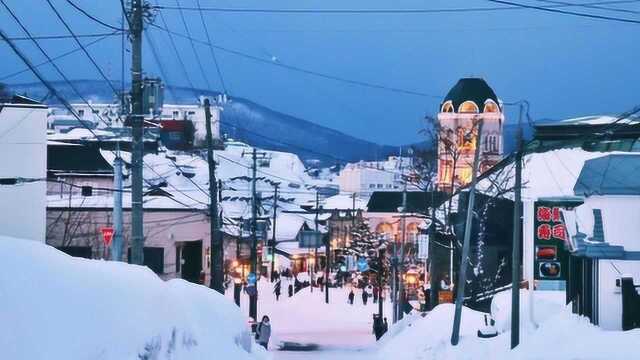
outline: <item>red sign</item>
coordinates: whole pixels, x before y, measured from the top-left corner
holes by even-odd
[[[110,246],[113,237],[114,231],[115,230],[111,227],[104,227],[106,228],[101,228],[103,239],[105,246]]]

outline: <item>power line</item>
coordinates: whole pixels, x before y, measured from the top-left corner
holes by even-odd
[[[166,32],[169,38],[171,46],[177,59],[183,74],[188,83],[191,88],[195,88],[191,79],[189,76],[184,63],[173,38],[176,33],[168,29],[168,25],[166,21],[162,12],[160,12],[159,15],[164,27],[160,27],[160,26],[153,23],[150,24],[151,26],[164,29]]]
[[[375,84],[364,81],[350,79],[303,68],[292,65],[285,64],[280,61],[269,60],[235,50],[223,47],[219,45],[212,44],[211,46],[218,50],[255,61],[268,64],[289,70],[331,80],[359,86],[371,88],[409,95],[431,98],[438,99],[442,99],[441,95],[428,94],[422,92]],[[210,45],[205,41],[199,40],[180,33],[175,32],[168,29],[165,23],[165,28],[156,24],[149,24],[155,28],[164,31],[171,35],[192,40],[197,43],[205,45]],[[160,12],[161,17],[162,19],[162,12]]]
[[[288,9],[252,8],[235,8],[213,7],[207,7],[199,9],[195,7],[185,7],[175,6],[159,5],[154,8],[160,9],[173,10],[201,11],[227,13],[257,13],[280,14],[357,14],[361,15],[374,14],[428,14],[451,13],[488,12],[508,10],[520,10],[518,5],[493,7],[474,7],[452,8],[424,9],[415,8],[413,9],[316,9],[310,8],[306,9],[302,8]],[[585,5],[589,5],[636,2],[627,0],[628,1],[603,1],[584,4],[561,4],[551,7],[576,7]]]
[[[90,128],[83,122],[73,108],[39,72],[20,50],[4,35],[3,37],[6,42],[8,42],[12,49],[30,69],[34,74],[56,98],[60,101],[85,128],[91,132],[93,136],[100,140],[100,137]],[[90,103],[85,99],[79,91],[66,76],[53,60],[36,40],[32,38],[32,35],[4,0],[0,0],[2,4],[16,22],[39,50],[53,67],[56,71],[70,87],[77,96],[90,107],[92,111],[94,110]],[[108,125],[98,112],[97,117],[103,122]]]
[[[594,9],[625,13],[639,14],[640,12],[632,10],[626,9],[614,8],[603,6],[596,4],[591,4],[587,3],[583,4],[578,4],[570,3],[562,1],[546,0],[535,0],[539,2],[561,5],[577,6]]]
[[[487,1],[495,3],[517,6],[523,8],[556,13],[594,19],[620,22],[629,23],[640,24],[640,20],[635,20],[608,16],[577,12],[546,7],[523,4],[509,1],[499,0],[487,0]],[[585,6],[583,5],[575,5],[578,6]]]
[[[34,65],[35,68],[37,68],[68,56],[78,52],[82,50],[81,46],[74,49],[63,53],[50,59],[53,61],[48,60]],[[124,34],[125,32],[115,31],[107,35],[99,38],[86,44],[85,47],[91,46],[101,41],[106,39],[111,36],[116,35]],[[0,78],[0,82],[5,80],[30,71],[28,67],[23,69],[6,75]],[[34,39],[38,39],[38,37],[33,37]],[[13,40],[11,37],[7,39]],[[31,39],[27,37],[26,39]]]
[[[116,31],[108,33],[103,33],[81,34],[76,34],[75,37],[79,38],[101,38],[113,36],[120,35],[121,31],[116,30]],[[33,36],[33,39],[40,40],[50,40],[69,39],[75,36],[69,35],[42,35],[40,36]],[[7,39],[14,41],[29,41],[32,39],[28,37],[10,37]]]
[[[201,9],[200,2],[199,0],[196,0],[197,5],[200,10],[199,12],[203,27],[206,35],[207,41],[215,67],[224,93],[227,94],[227,90],[217,58],[212,43],[211,39],[206,22],[204,18],[204,15]]]
[[[84,46],[80,41],[73,31],[70,26],[65,20],[50,0],[46,0],[48,4],[59,19],[73,38],[77,44],[82,50],[86,56],[94,66],[102,78],[105,80],[116,96],[118,95],[118,91],[115,87],[111,81],[105,74],[95,60]]]
[[[199,55],[195,47],[191,34],[184,16],[184,12],[181,10],[179,10],[180,17],[184,27],[186,33],[189,39],[189,41],[201,74],[206,84],[208,90],[212,90],[207,76],[205,72]],[[177,5],[180,6],[179,0],[175,0]]]
[[[70,0],[66,0],[71,6],[91,20],[103,26],[113,30],[122,31],[127,31],[126,29],[120,28],[109,24],[93,16]]]

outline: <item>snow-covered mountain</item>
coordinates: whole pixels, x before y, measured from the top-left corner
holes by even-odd
[[[234,139],[264,148],[295,153],[305,160],[319,160],[322,165],[330,165],[361,160],[376,160],[398,152],[398,147],[382,145],[357,138],[294,116],[279,112],[247,99],[234,96],[224,107],[222,115],[221,131]],[[111,89],[106,82],[97,80],[76,80],[71,82],[84,99],[96,102],[114,102],[115,98]],[[210,91],[181,87],[167,86],[165,93],[165,102],[182,104],[195,103],[198,95],[214,97],[219,93]],[[53,104],[58,103],[41,83],[24,83],[22,84],[12,84],[8,86],[11,91]],[[68,84],[60,81],[52,83],[57,91],[70,102],[82,102],[82,100]],[[117,81],[113,81],[115,87],[119,89],[122,85]]]

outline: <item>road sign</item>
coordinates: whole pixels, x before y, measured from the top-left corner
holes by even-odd
[[[302,231],[299,236],[299,248],[317,248],[322,246],[322,234],[317,231]]]
[[[109,247],[113,238],[114,230],[112,227],[102,227],[101,230],[102,235],[105,246]]]
[[[418,256],[417,254],[418,259],[425,260],[428,258],[429,254],[429,236],[425,234],[420,234],[418,237]]]
[[[254,273],[249,273],[247,277],[247,281],[249,285],[252,285],[256,284],[256,274]]]
[[[360,258],[359,260],[358,258],[357,265],[358,271],[363,272],[369,270],[369,266],[367,260],[364,258]]]

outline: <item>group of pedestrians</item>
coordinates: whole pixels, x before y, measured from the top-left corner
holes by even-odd
[[[372,299],[373,303],[377,303],[380,299],[380,290],[377,286],[367,285],[362,288],[362,294],[361,292],[362,301],[363,305],[367,305],[369,299]],[[355,294],[352,287],[348,295],[348,300],[349,304],[353,305],[355,298]]]

